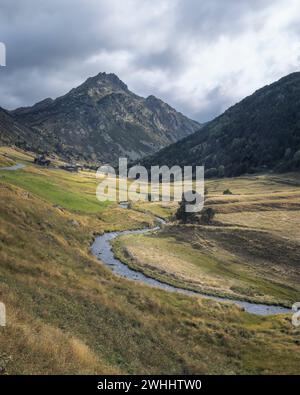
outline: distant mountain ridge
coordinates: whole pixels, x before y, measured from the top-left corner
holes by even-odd
[[[30,107],[19,108],[11,112],[11,116],[20,124],[24,125],[47,142],[46,147],[41,142],[41,148],[68,158],[88,161],[107,162],[114,162],[121,156],[125,156],[132,160],[148,155],[196,131],[201,125],[189,119],[156,97],[150,96],[145,99],[131,92],[126,85],[114,74],[99,73],[97,76],[89,78],[81,85],[55,100],[48,98]]]
[[[37,143],[36,139],[36,135],[32,129],[28,128],[21,124],[17,122],[15,118],[6,110],[0,107],[0,143],[4,145],[23,145],[24,148],[26,148],[26,140],[28,139],[36,142]]]
[[[178,142],[167,147],[155,154],[143,159],[142,163],[148,167],[152,165],[205,165],[206,177],[225,176],[237,176],[243,174],[272,170],[273,171],[283,171],[298,170],[300,166],[300,72],[289,75],[270,85],[264,87],[230,108],[217,118],[203,126],[200,130]]]

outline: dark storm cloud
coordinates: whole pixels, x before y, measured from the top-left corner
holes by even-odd
[[[10,50],[10,68],[17,68],[46,66],[50,67],[59,66],[67,60],[71,61],[83,59],[101,48],[113,49],[116,45],[106,23],[110,14],[110,9],[105,1],[84,0],[54,0],[50,2],[35,0],[24,0],[20,1],[12,0],[1,0],[0,13],[0,27],[1,39],[6,43]]]
[[[31,104],[46,97],[55,97],[64,93],[90,76],[102,71],[115,72],[137,93],[145,96],[154,94],[188,115],[201,120],[209,119],[262,85],[298,68],[299,60],[299,22],[300,8],[297,0],[276,1],[246,0],[56,0],[49,1],[30,0],[0,0],[0,40],[7,45],[7,68],[0,68],[0,106],[8,108]]]
[[[0,101],[2,106],[10,106],[14,104],[29,104],[41,98],[43,94],[56,95],[55,76],[61,80],[61,75],[71,62],[78,63],[95,52],[100,47],[105,47],[105,33],[99,34],[99,22],[91,7],[83,7],[83,2],[76,0],[41,2],[32,0],[14,1],[1,1],[0,9],[0,40],[4,42],[7,48],[7,69],[1,69],[0,77],[1,89]],[[105,17],[106,11],[104,6],[100,13]],[[53,89],[51,89],[51,83],[54,83]],[[65,75],[66,81],[69,75]]]

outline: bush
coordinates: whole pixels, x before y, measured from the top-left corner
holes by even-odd
[[[215,215],[215,210],[212,208],[205,208],[202,212],[200,220],[201,220],[201,223],[206,224],[210,224],[212,221]]]
[[[230,189],[227,189],[223,191],[223,195],[232,195],[233,194]]]
[[[184,223],[193,222],[195,219],[195,213],[193,212],[187,212],[186,207],[189,204],[193,204],[193,202],[191,201],[187,201],[184,194],[182,194],[182,199],[179,203],[179,207],[175,214],[175,218],[180,221]],[[195,195],[196,192],[194,191],[190,191],[186,193]]]

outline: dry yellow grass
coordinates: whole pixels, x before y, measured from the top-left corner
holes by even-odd
[[[72,175],[44,169],[30,168],[20,173],[24,178],[12,173],[0,179],[0,300],[6,304],[8,319],[6,328],[0,328],[0,363],[5,365],[7,374],[78,374],[125,373],[148,374],[168,373],[207,374],[299,373],[299,329],[292,327],[290,317],[257,317],[243,312],[235,306],[169,293],[116,277],[90,254],[89,248],[95,234],[106,230],[132,228],[153,223],[153,216],[130,210],[123,210],[113,206],[106,206],[100,211],[90,212],[90,206],[77,199],[76,203],[83,211],[75,211],[69,201],[62,200],[71,191],[75,191],[80,197],[92,192],[93,186],[89,175]],[[58,187],[52,196],[43,193],[45,179]],[[35,188],[27,180],[35,180]]]
[[[10,163],[13,162],[32,162],[35,155],[32,153],[23,151],[22,149],[3,146],[0,146],[0,155],[2,158],[6,158]]]
[[[168,227],[160,235],[126,236],[115,242],[116,251],[122,259],[126,259],[131,266],[161,280],[190,289],[197,289],[208,293],[251,300],[256,302],[275,303],[291,306],[300,297],[300,257],[299,253],[300,231],[300,189],[298,175],[258,176],[209,181],[207,185],[209,193],[204,204],[216,211],[216,226],[192,226]],[[233,195],[223,195],[223,191],[229,186],[232,190]]]
[[[225,224],[237,225],[245,227],[250,227],[256,229],[263,229],[282,236],[300,243],[300,211],[296,210],[273,210],[269,211],[240,212],[237,213],[225,214],[218,214],[215,218]]]
[[[161,235],[125,236],[114,242],[114,247],[118,256],[132,267],[145,273],[150,276],[184,288],[193,289],[210,294],[254,301],[260,303],[281,304],[290,307],[297,299],[300,293],[299,261],[300,257],[294,244],[279,243],[281,241],[252,231],[244,232],[239,228],[231,229],[188,227],[167,227]],[[273,253],[268,253],[268,248],[273,248]]]

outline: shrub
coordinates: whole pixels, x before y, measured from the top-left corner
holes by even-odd
[[[215,215],[215,211],[214,209],[209,207],[210,208],[205,208],[202,212],[200,220],[201,220],[201,223],[206,224],[210,224],[212,221]]]
[[[187,201],[184,194],[182,194],[182,199],[179,203],[179,207],[175,214],[175,218],[180,221],[184,223],[191,222],[193,222],[195,218],[195,213],[193,212],[187,212],[186,207],[189,204],[193,204],[193,202],[191,201]],[[189,191],[188,193],[189,195],[189,193],[194,195],[197,192],[193,191]]]

